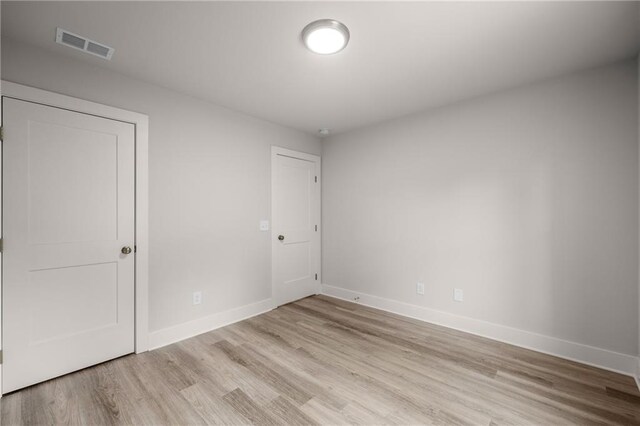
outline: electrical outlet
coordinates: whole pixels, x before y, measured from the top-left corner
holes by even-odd
[[[422,295],[426,294],[425,293],[425,288],[424,283],[418,282],[416,286],[416,290],[417,294]]]
[[[453,295],[454,301],[461,302],[463,302],[464,298],[464,293],[462,289],[454,288],[454,292]]]
[[[199,291],[193,293],[193,305],[198,305],[202,303],[202,293]]]
[[[358,302],[360,299],[360,297],[358,296],[354,297],[353,300],[354,302]]]
[[[268,231],[269,229],[269,221],[267,220],[260,220],[259,227],[260,231]]]

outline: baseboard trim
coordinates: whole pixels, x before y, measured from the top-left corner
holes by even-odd
[[[357,303],[385,311],[458,330],[566,359],[630,376],[635,377],[640,386],[640,366],[638,357],[539,334],[488,322],[389,299],[357,292],[334,286],[323,284],[323,294],[340,299],[352,302],[357,298]]]
[[[640,391],[640,358],[639,356],[636,360],[636,371],[634,375],[634,378],[637,386]]]
[[[270,298],[261,301],[220,312],[201,318],[159,330],[149,333],[149,345],[150,349],[155,349],[210,331],[268,312],[274,308],[273,300]]]

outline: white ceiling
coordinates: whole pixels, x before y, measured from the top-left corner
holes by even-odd
[[[196,96],[226,107],[312,133],[325,126],[335,133],[556,75],[632,57],[640,51],[640,15],[638,2],[525,2],[507,3],[457,2],[409,3],[389,2],[125,2],[2,2],[2,36],[10,37]],[[351,40],[346,49],[334,56],[318,56],[305,50],[299,33],[306,24],[321,17],[341,20],[351,30]],[[113,60],[109,62],[54,44],[55,30],[58,26],[116,48]]]

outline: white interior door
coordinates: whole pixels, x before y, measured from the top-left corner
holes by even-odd
[[[3,98],[3,244],[3,392],[8,392],[129,353],[134,352],[134,148],[134,128],[132,124],[9,98]]]
[[[274,147],[272,153],[272,222],[273,290],[276,303],[280,305],[319,293],[320,287],[320,157]]]

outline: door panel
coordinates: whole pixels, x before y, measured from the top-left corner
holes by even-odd
[[[122,246],[134,247],[134,125],[127,123],[3,97],[3,123],[5,131],[3,146],[3,227],[4,231],[3,274],[3,393],[14,390],[132,352],[134,347],[134,254],[121,254]]]
[[[313,272],[311,267],[312,255],[311,245],[308,240],[292,242],[282,242],[281,255],[282,261],[281,266],[282,274],[281,278],[284,284],[288,284],[296,282],[310,279]]]
[[[96,265],[86,265],[69,268],[57,268],[29,272],[29,299],[33,301],[30,307],[31,342],[37,344],[48,340],[63,339],[74,334],[89,332],[97,329],[116,325],[118,321],[117,298],[117,262]],[[74,298],[68,298],[71,293]]]
[[[307,161],[280,156],[278,157],[279,171],[279,184],[282,189],[279,200],[282,208],[280,210],[282,224],[290,231],[308,232],[311,225],[311,216],[313,207],[311,201],[311,188],[315,171],[315,164]]]
[[[117,213],[117,187],[108,183],[117,181],[117,134],[107,134],[48,123],[31,122],[28,126],[29,136],[28,144],[29,194],[29,236],[31,244],[114,240],[116,236]],[[59,200],[67,200],[62,204]]]
[[[320,216],[320,188],[316,178],[319,174],[319,158],[306,154],[300,154],[300,158],[295,157],[296,153],[288,152],[287,155],[276,154],[273,163],[273,218],[274,242],[273,247],[274,297],[278,306],[319,292],[319,283],[317,279],[320,263],[320,240],[318,227]],[[283,236],[284,240],[278,240],[279,235]]]

